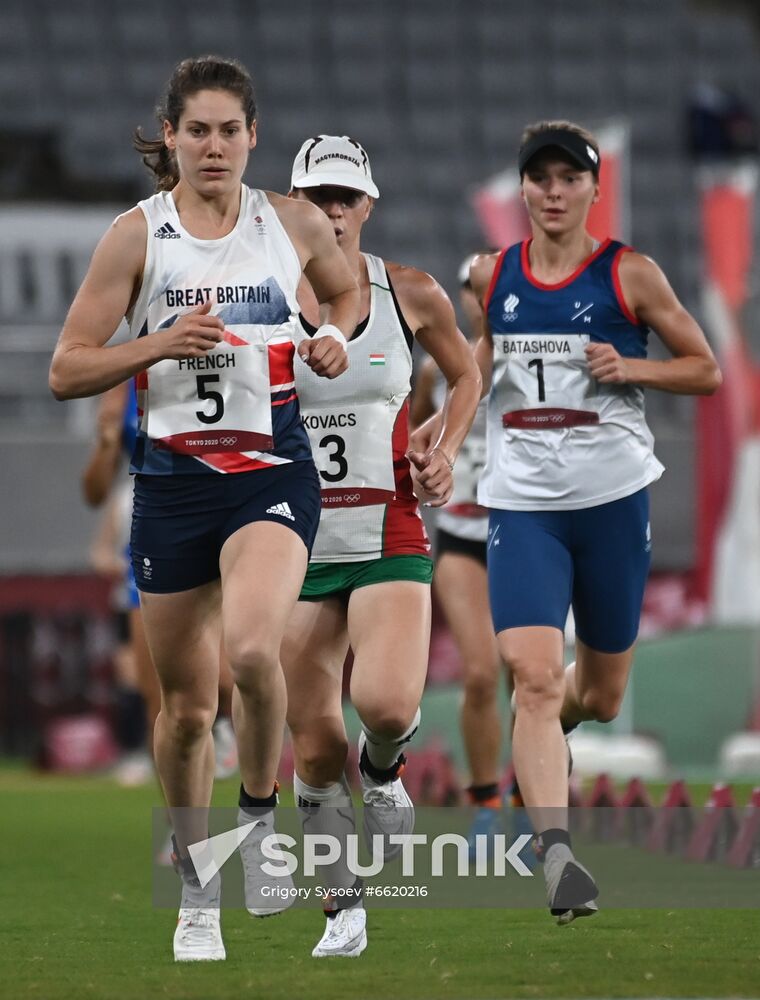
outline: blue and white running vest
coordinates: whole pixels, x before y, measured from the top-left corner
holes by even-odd
[[[640,324],[624,303],[618,275],[621,256],[631,248],[608,239],[565,281],[552,285],[541,284],[530,272],[527,240],[501,253],[484,306],[493,339],[493,373],[487,413],[487,460],[478,491],[479,502],[486,507],[513,510],[573,510],[607,503],[629,495],[660,478],[664,469],[653,453],[653,437],[645,421],[643,389],[635,385],[599,384],[590,374],[584,348],[591,343],[611,343],[622,357],[646,358],[648,329]]]

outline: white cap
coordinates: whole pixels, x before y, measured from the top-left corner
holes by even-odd
[[[459,267],[458,274],[458,279],[460,286],[469,286],[470,280],[470,269],[473,262],[479,254],[477,253],[471,253],[462,262]]]
[[[318,135],[305,141],[294,161],[291,179],[291,188],[300,188],[326,186],[338,186],[363,192],[374,198],[379,198],[379,192],[373,181],[367,153],[359,143],[347,136]]]

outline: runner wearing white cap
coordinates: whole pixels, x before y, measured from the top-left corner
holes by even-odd
[[[347,136],[318,136],[305,141],[293,165],[291,197],[316,203],[326,213],[361,291],[361,321],[348,341],[349,371],[325,393],[304,364],[296,366],[296,386],[322,485],[322,516],[304,586],[286,632],[281,655],[288,689],[288,721],[294,742],[296,795],[308,832],[328,832],[340,837],[353,831],[353,810],[344,772],[348,748],[341,706],[343,665],[349,646],[355,655],[349,693],[363,725],[359,743],[365,835],[380,834],[386,858],[400,849],[388,847],[387,835],[412,831],[414,812],[400,778],[406,746],[417,730],[429,654],[431,558],[413,487],[411,460],[423,499],[434,507],[447,502],[452,490],[452,465],[477,408],[481,382],[467,341],[458,330],[450,299],[430,275],[361,252],[361,232],[378,196],[366,151]],[[437,363],[449,386],[449,405],[439,434],[425,453],[407,453],[412,346],[415,338]],[[329,885],[344,892],[329,915],[325,932],[312,955],[358,956],[367,944],[361,887],[342,864],[329,871]],[[298,288],[304,338],[321,324],[320,308],[307,281]]]
[[[478,481],[485,463],[486,437],[485,431],[486,401],[482,400],[454,467],[455,483],[454,491],[447,505],[439,510],[436,518],[434,592],[442,608],[461,660],[463,696],[460,711],[460,724],[471,781],[466,790],[469,801],[476,809],[469,837],[471,859],[475,855],[476,836],[481,833],[490,836],[501,831],[500,759],[502,740],[498,693],[502,666],[491,621],[486,568],[486,543],[488,527],[488,511],[477,503]],[[410,415],[411,427],[416,428],[445,406],[446,387],[432,359],[427,359],[416,381]],[[476,254],[464,258],[459,270],[460,304],[467,321],[468,332],[477,337],[480,327],[480,305],[470,286],[469,268]]]

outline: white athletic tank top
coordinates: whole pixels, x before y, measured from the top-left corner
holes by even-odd
[[[398,311],[382,259],[364,253],[370,284],[370,308],[367,323],[348,342],[349,370],[334,380],[320,378],[305,364],[296,359],[295,376],[303,423],[309,436],[322,487],[322,513],[311,562],[347,562],[368,560],[401,553],[427,553],[429,546],[409,478],[409,464],[404,455],[408,438],[408,400],[412,367],[411,350]],[[299,323],[301,337],[308,335]]]
[[[293,376],[294,330],[297,311],[296,290],[302,272],[297,254],[265,192],[242,185],[239,218],[233,230],[221,239],[198,240],[183,228],[171,192],[161,192],[138,204],[149,226],[142,288],[130,318],[131,333],[138,338],[172,325],[180,316],[211,300],[211,312],[225,321],[224,340],[202,357],[158,362],[136,377],[140,426],[133,467],[136,471],[159,474],[195,472],[239,472],[308,458],[308,446],[300,424]]]
[[[478,504],[477,492],[479,480],[486,462],[486,414],[487,402],[484,398],[479,405],[472,425],[455,461],[453,470],[454,486],[453,493],[447,505],[437,511],[436,524],[439,529],[457,537],[471,541],[486,542],[488,530],[488,511]],[[442,378],[437,378],[433,394],[435,409],[440,409],[444,404],[446,393],[446,385]]]

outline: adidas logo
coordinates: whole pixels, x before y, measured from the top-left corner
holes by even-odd
[[[171,225],[167,222],[154,232],[154,237],[161,239],[180,239],[182,235],[175,231]]]
[[[283,502],[281,503],[277,503],[266,510],[266,513],[278,515],[292,521],[296,521],[287,502]]]

